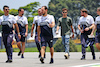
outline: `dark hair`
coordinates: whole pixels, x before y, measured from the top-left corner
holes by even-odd
[[[5,9],[5,7],[9,8],[9,6],[5,5],[4,4],[3,9]]]
[[[81,9],[82,12],[88,13],[87,9],[83,8],[85,9]]]
[[[100,11],[100,7],[99,7],[96,9]]]
[[[41,6],[45,8],[45,10],[48,9],[47,6]]]
[[[22,9],[24,8],[20,8],[19,7],[18,12],[22,10],[20,9]]]
[[[66,11],[64,10],[68,11],[68,9],[64,8],[63,7],[62,11]]]

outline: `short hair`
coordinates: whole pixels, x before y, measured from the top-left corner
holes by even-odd
[[[9,6],[5,5],[4,4],[3,9],[5,9],[5,7],[9,8]]]
[[[100,7],[99,7],[96,9],[100,11]]]
[[[48,9],[47,6],[41,6],[45,8],[45,10]]]
[[[81,9],[82,12],[88,13],[87,9],[83,8],[85,9]]]
[[[19,7],[18,12],[22,10],[20,9],[22,9],[24,8],[20,8]]]
[[[63,7],[62,11],[66,11],[64,10],[68,11],[68,9],[64,8]]]

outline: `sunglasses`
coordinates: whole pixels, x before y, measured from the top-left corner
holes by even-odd
[[[64,12],[62,13],[66,13],[68,12]]]
[[[7,10],[11,10],[9,9],[4,9]]]

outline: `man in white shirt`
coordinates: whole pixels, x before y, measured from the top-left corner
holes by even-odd
[[[15,36],[16,42],[17,40],[17,45],[20,50],[18,54],[19,57],[22,52],[21,58],[24,58],[25,44],[25,37],[27,37],[28,33],[28,21],[26,17],[24,15],[23,17],[24,11],[24,9],[20,8],[18,10],[18,16],[15,16],[15,18],[17,22],[19,29],[21,37],[21,39],[18,38],[18,33],[15,31],[16,32]],[[22,43],[22,48],[20,44]]]
[[[40,59],[41,55],[41,51],[40,53],[41,47],[41,46],[38,40],[37,30],[38,22],[38,21],[42,14],[42,11],[40,7],[38,10],[38,16],[35,16],[33,20],[33,24],[31,30],[31,38],[33,36],[33,32],[34,26],[36,26],[35,33],[35,42],[39,52],[39,56],[38,56]]]
[[[92,29],[94,26],[94,21],[92,16],[88,15],[87,10],[86,9],[82,9],[81,12],[81,16],[79,20],[78,29],[79,29],[81,33],[81,37],[82,51],[82,56],[81,60],[84,60],[85,58],[86,53],[85,49],[85,45],[87,42],[89,38],[88,39],[88,35],[90,35],[92,31]],[[93,43],[90,43],[90,48],[92,53],[93,59],[94,60],[95,60],[95,56]]]
[[[98,50],[100,50],[100,7],[97,8],[97,15],[99,15],[99,16],[96,17],[96,19],[95,19],[95,25],[94,28],[92,32],[91,35],[93,35],[93,34],[95,31],[96,30],[95,43],[96,43],[96,46]],[[97,30],[96,29],[97,29]]]
[[[11,43],[12,43],[13,39],[13,23],[15,25],[17,32],[18,33],[19,33],[19,29],[15,19],[14,16],[9,14],[9,7],[6,5],[3,7],[4,15],[0,17],[0,25],[2,25],[2,32],[3,42],[5,46],[6,49],[7,59],[6,63],[11,63],[12,61],[12,53],[13,51]],[[18,34],[19,39],[20,38],[20,34]]]
[[[53,36],[52,29],[55,25],[55,21],[53,16],[48,14],[47,13],[48,10],[46,6],[44,6],[40,9],[42,9],[43,16],[39,19],[37,31],[38,33],[38,39],[40,43],[40,32],[41,34],[41,47],[42,45],[41,50],[41,58],[40,59],[41,63],[44,63],[44,55],[47,44],[47,42],[50,48],[51,57],[50,64],[54,63],[53,58],[54,49],[53,46]]]

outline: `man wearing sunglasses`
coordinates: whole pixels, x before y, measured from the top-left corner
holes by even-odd
[[[86,52],[85,48],[86,49],[85,47],[84,47],[87,42],[88,40],[89,42],[89,38],[88,35],[90,35],[92,31],[92,29],[94,26],[94,20],[92,16],[88,15],[88,13],[87,9],[81,9],[81,16],[79,20],[78,27],[79,31],[80,29],[81,34],[81,38],[82,52],[82,56],[81,60],[85,60]],[[95,55],[93,43],[90,42],[90,46],[89,44],[92,54],[93,58],[94,61],[95,59]]]
[[[14,17],[14,16],[9,14],[9,7],[5,5],[3,8],[4,14],[4,15],[0,17],[0,25],[2,25],[2,32],[3,42],[5,46],[6,49],[7,59],[6,63],[11,63],[12,61],[12,51],[13,53],[12,44],[11,46],[13,39],[13,23],[15,26],[18,34],[19,32],[19,30],[18,26]],[[18,37],[21,38],[19,33],[18,35]]]
[[[24,9],[20,8],[18,10],[18,16],[15,16],[15,18],[17,22],[19,29],[21,37],[21,39],[18,38],[18,33],[15,31],[16,32],[15,36],[16,42],[17,40],[17,45],[20,50],[18,54],[19,57],[21,55],[21,58],[24,58],[25,44],[25,37],[27,37],[28,33],[28,22],[26,17],[22,15],[24,14]],[[21,48],[21,44],[22,42],[22,46]],[[20,54],[22,53],[22,55]]]
[[[65,55],[64,53],[65,59],[68,59],[70,55],[69,54],[69,45],[70,33],[71,35],[70,29],[71,29],[73,33],[72,38],[74,37],[74,31],[72,25],[72,19],[71,18],[67,16],[68,10],[65,8],[62,9],[62,15],[64,15],[60,18],[59,18],[56,31],[56,34],[58,34],[59,26],[61,26],[61,30],[62,42],[65,48]]]

